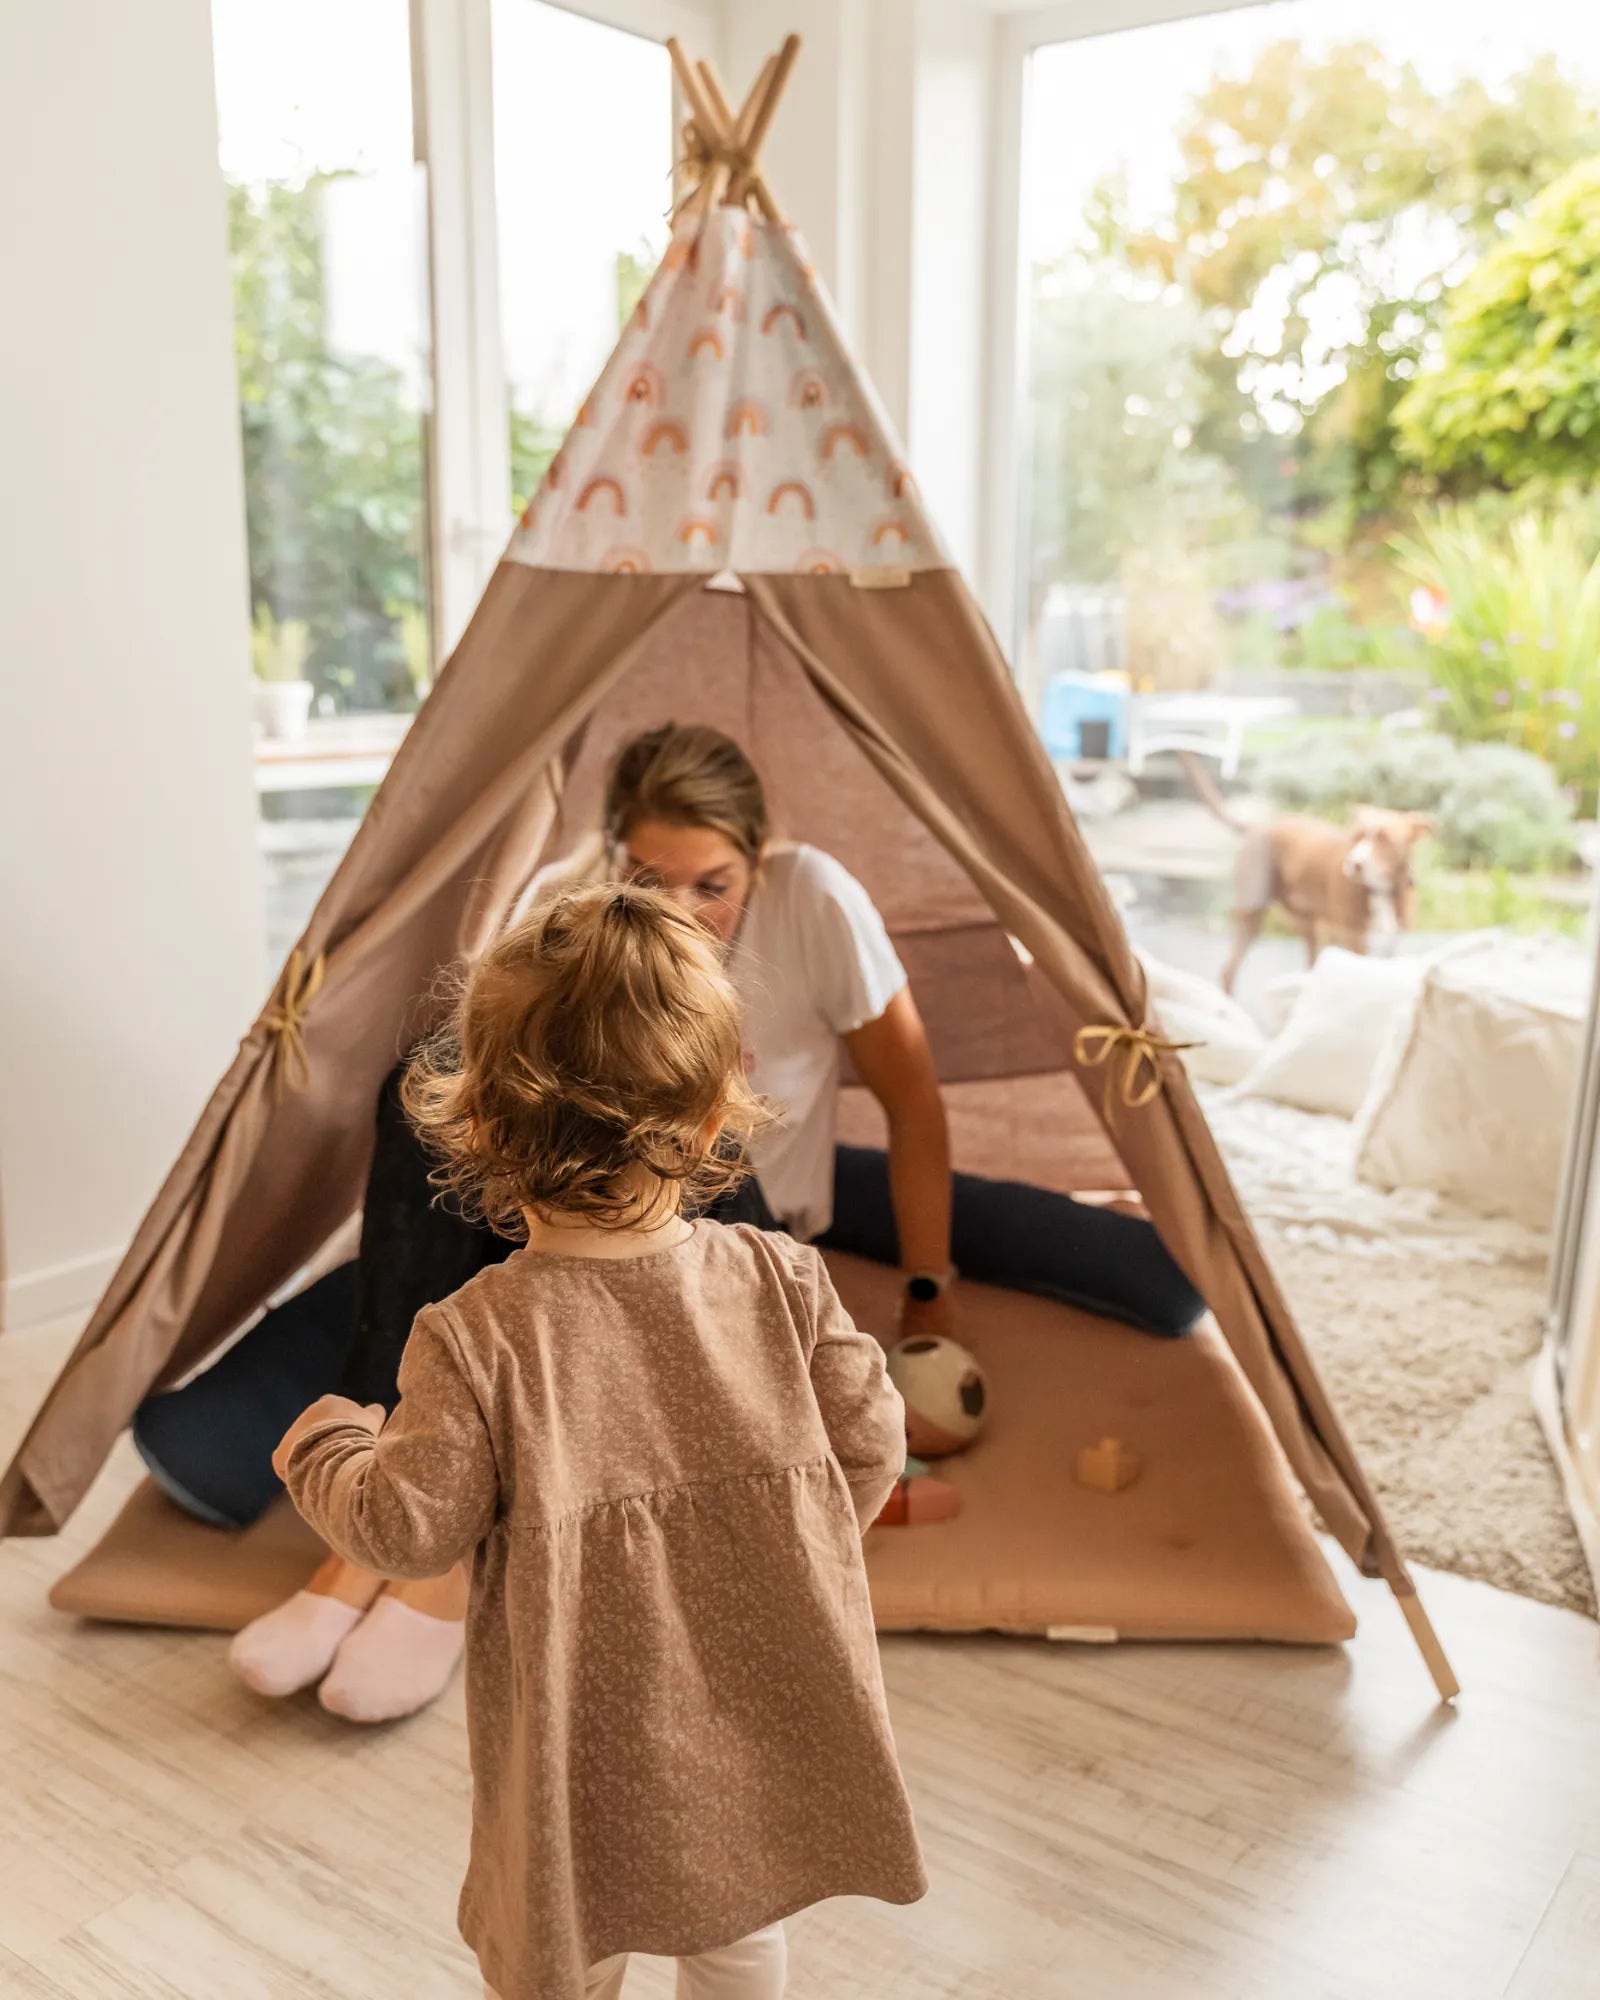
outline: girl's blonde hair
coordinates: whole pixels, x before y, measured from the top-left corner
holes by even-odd
[[[604,806],[604,830],[608,847],[618,847],[636,824],[652,819],[679,826],[707,827],[725,836],[753,867],[759,863],[768,835],[767,808],[761,779],[736,741],[709,726],[666,724],[636,737],[621,749],[608,777]]]
[[[663,1196],[676,1183],[685,1201],[701,1205],[742,1178],[744,1145],[768,1118],[745,1078],[738,1001],[708,936],[666,898],[632,884],[573,889],[538,907],[468,967],[452,1019],[413,1059],[403,1083],[403,1102],[424,1143],[440,1160],[432,1178],[469,1213],[508,1237],[525,1235],[524,1209],[620,1229],[672,1212]]]

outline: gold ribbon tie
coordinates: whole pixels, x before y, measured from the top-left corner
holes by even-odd
[[[1073,1041],[1074,1058],[1083,1069],[1106,1067],[1102,1108],[1106,1125],[1114,1124],[1118,1102],[1129,1110],[1138,1110],[1152,1102],[1165,1086],[1161,1058],[1195,1047],[1196,1043],[1165,1039],[1146,1026],[1099,1024],[1080,1027]],[[1114,1065],[1118,1055],[1125,1057],[1120,1069]]]
[[[279,1094],[287,1086],[304,1091],[310,1079],[309,1059],[302,1032],[310,1008],[322,986],[325,972],[325,958],[320,952],[308,964],[298,948],[291,953],[271,1011],[265,1016],[267,1028],[276,1036],[275,1077]]]

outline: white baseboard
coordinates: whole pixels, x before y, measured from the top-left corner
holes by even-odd
[[[0,1291],[0,1332],[22,1333],[72,1315],[86,1316],[104,1290],[124,1253],[121,1246],[98,1251],[55,1265],[11,1274]]]

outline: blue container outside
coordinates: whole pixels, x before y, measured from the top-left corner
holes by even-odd
[[[1040,705],[1039,732],[1047,752],[1054,760],[1093,759],[1125,760],[1127,753],[1129,690],[1120,678],[1064,669],[1051,677],[1045,685]]]

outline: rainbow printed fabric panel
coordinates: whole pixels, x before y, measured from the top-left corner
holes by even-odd
[[[506,559],[544,568],[615,573],[720,571],[818,573],[949,567],[877,399],[852,361],[797,235],[721,206],[705,217],[684,222],[511,540]]]

